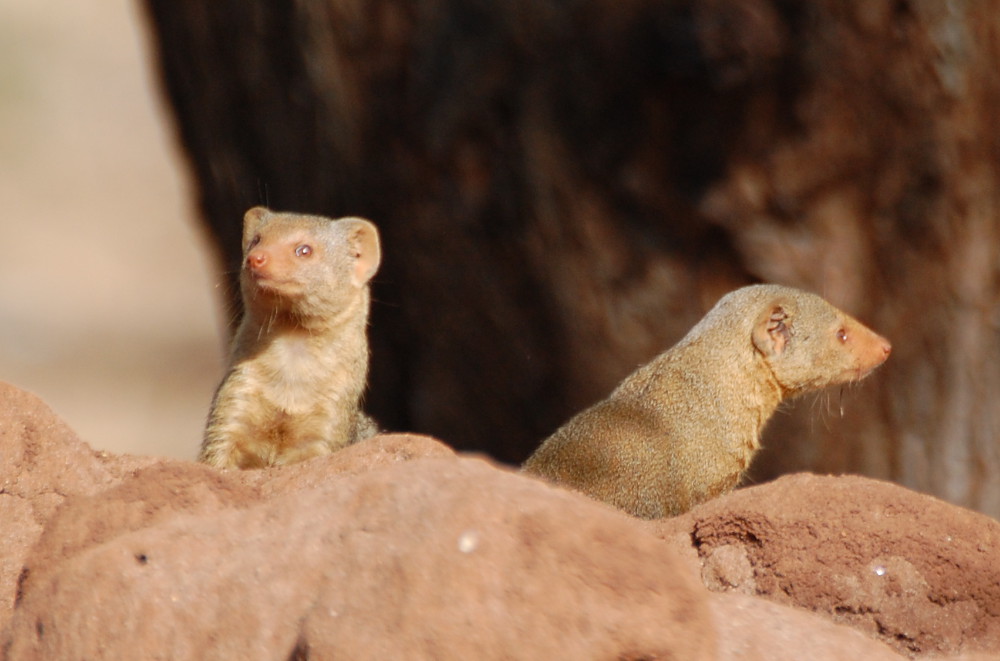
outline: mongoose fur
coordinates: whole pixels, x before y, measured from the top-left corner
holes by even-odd
[[[523,470],[582,492],[642,518],[657,518],[679,514],[702,502],[733,489],[760,446],[760,431],[782,400],[830,385],[860,380],[886,360],[892,348],[889,342],[818,296],[784,286],[753,285],[728,293],[681,341],[626,378],[606,399],[576,415],[549,437],[524,464]]]
[[[243,235],[243,264],[240,277],[244,314],[233,341],[227,372],[214,396],[199,460],[221,468],[249,468],[291,463],[330,452],[377,433],[377,426],[359,407],[366,383],[369,357],[366,329],[370,303],[369,282],[380,265],[381,256],[378,232],[372,222],[359,218],[329,219],[317,216],[273,212],[258,206],[245,213]]]

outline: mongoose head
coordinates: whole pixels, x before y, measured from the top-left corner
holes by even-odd
[[[752,332],[752,343],[770,369],[786,397],[836,384],[860,380],[885,361],[892,348],[888,341],[817,295],[786,287],[762,285],[744,289],[757,289],[759,302]]]
[[[243,265],[241,273],[241,288],[247,313],[266,318],[285,316],[300,321],[313,317],[327,320],[334,319],[354,302],[365,297],[369,282],[379,267],[381,256],[378,232],[374,224],[364,219],[351,217],[334,220],[319,216],[273,212],[263,207],[254,207],[245,213],[243,235]]]

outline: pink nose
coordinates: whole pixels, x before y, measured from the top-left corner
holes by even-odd
[[[252,270],[258,270],[266,264],[268,259],[266,251],[253,251],[247,256],[246,263],[247,267]]]

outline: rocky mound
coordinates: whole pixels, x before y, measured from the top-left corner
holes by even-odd
[[[476,458],[458,456],[434,439],[410,435],[384,435],[330,456],[283,468],[245,472],[220,472],[195,463],[102,454],[88,448],[37,399],[9,386],[0,386],[0,525],[5,532],[0,560],[0,646],[6,659],[106,658],[257,659],[405,658],[410,659],[876,659],[1000,652],[1000,523],[895,486],[861,478],[799,475],[732,494],[670,521],[646,522]]]

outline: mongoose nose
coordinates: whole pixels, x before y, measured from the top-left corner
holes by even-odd
[[[883,349],[883,351],[887,358],[891,352],[892,348],[891,344],[886,340],[883,340],[882,351]]]
[[[267,261],[267,254],[262,251],[252,251],[247,257],[247,267],[253,270],[259,269],[265,265]]]

